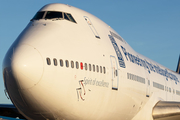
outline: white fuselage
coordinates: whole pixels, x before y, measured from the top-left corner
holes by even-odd
[[[143,56],[134,51],[125,40],[120,37],[112,28],[96,17],[84,11],[74,7],[62,4],[48,4],[39,11],[57,11],[72,15],[75,21],[63,19],[44,19],[32,20],[16,40],[7,53],[3,65],[3,72],[6,89],[13,103],[24,116],[29,119],[49,119],[70,120],[75,119],[79,120],[88,119],[93,120],[97,119],[104,120],[114,119],[127,120],[133,119],[140,120],[151,120],[153,106],[160,100],[176,101],[180,99],[180,84],[179,82],[180,76],[174,72]]]

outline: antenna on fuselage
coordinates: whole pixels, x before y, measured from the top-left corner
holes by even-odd
[[[179,75],[180,73],[180,56],[179,54],[179,58],[177,67],[176,71]]]

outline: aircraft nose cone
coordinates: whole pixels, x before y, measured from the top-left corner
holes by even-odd
[[[29,45],[26,45],[24,44],[15,49],[12,56],[11,67],[14,78],[16,79],[19,84],[20,89],[27,89],[32,87],[36,85],[40,81],[43,74],[43,61],[41,55],[36,48],[33,47]]]

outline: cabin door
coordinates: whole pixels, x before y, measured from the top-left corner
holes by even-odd
[[[91,21],[87,16],[84,16],[85,19],[91,30],[95,36],[95,37],[100,39],[99,35]]]
[[[147,84],[146,93],[146,97],[150,97],[150,81],[151,80],[147,79]]]
[[[171,80],[170,80],[167,78],[165,78],[165,88],[166,96],[166,100],[172,100],[173,98],[173,93],[172,95],[173,91],[173,86],[171,85],[173,85]]]
[[[110,56],[111,61],[111,65],[112,77],[112,89],[114,90],[118,90],[118,67],[116,59],[114,56]]]
[[[146,89],[146,97],[150,97],[150,85],[151,83],[149,74],[150,74],[148,70],[145,70],[146,80],[145,84],[147,84]]]

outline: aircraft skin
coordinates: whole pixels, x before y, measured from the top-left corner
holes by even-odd
[[[32,19],[27,26],[15,41],[9,49],[3,61],[3,69],[4,83],[9,96],[12,102],[23,116],[30,120],[96,120],[108,120],[112,119],[117,120],[151,120],[164,118],[156,106],[168,107],[166,103],[162,104],[158,104],[159,101],[168,101],[177,106],[180,103],[174,101],[180,101],[180,75],[145,57],[134,51],[120,35],[105,23],[96,17],[89,13],[74,7],[68,5],[55,3],[57,4],[49,4],[40,9],[39,11],[62,12],[63,18],[44,19],[48,12],[42,13],[43,19]],[[172,120],[172,117],[166,116],[167,120]],[[68,15],[69,20],[65,19],[65,14]]]

